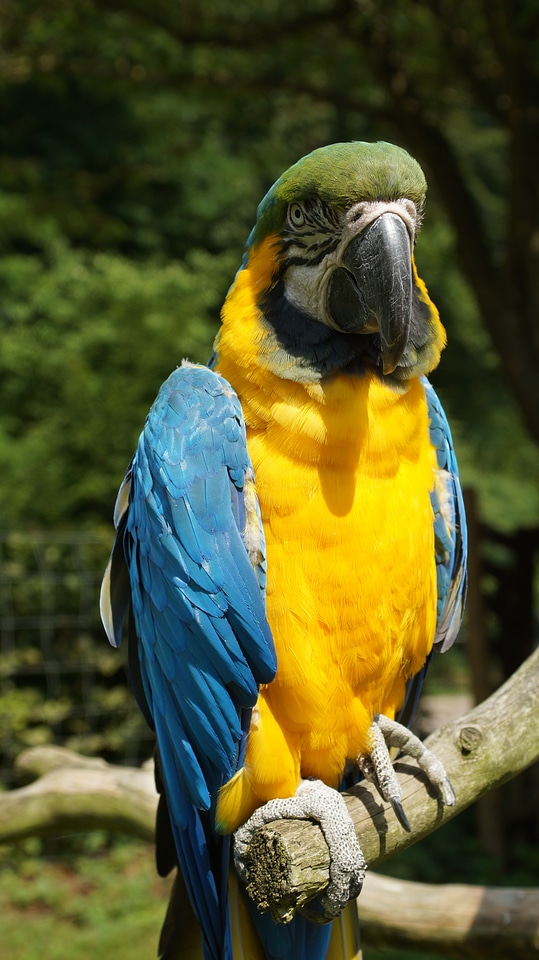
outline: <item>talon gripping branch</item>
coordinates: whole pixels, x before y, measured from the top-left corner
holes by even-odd
[[[427,188],[419,165],[403,150],[390,144],[352,142],[319,148],[284,173],[261,202],[241,267],[228,294],[210,368],[185,363],[164,383],[150,412],[116,505],[117,537],[102,589],[102,615],[111,644],[119,644],[125,613],[130,605],[129,667],[139,706],[156,732],[162,793],[157,830],[158,865],[164,873],[178,860],[187,896],[179,879],[161,941],[161,958],[224,960],[353,958],[359,955],[354,904],[341,909],[361,886],[363,859],[355,837],[346,845],[348,823],[330,844],[336,878],[319,908],[334,922],[318,925],[300,916],[287,925],[275,925],[246,902],[231,861],[230,835],[269,801],[279,799],[302,816],[332,808],[327,822],[338,820],[332,795],[351,763],[374,778],[407,826],[387,754],[388,745],[405,742],[394,719],[408,716],[432,648],[447,649],[459,630],[465,586],[465,525],[455,457],[445,414],[426,377],[438,364],[446,333],[415,267],[413,252]],[[443,773],[433,776],[447,803],[452,793]]]

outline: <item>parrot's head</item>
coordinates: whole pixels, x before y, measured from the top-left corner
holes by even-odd
[[[369,368],[393,383],[430,372],[437,364],[446,338],[437,311],[415,269],[413,251],[425,201],[426,183],[421,169],[405,150],[388,143],[349,142],[318,148],[291,167],[277,180],[259,205],[256,223],[248,241],[244,263],[255,275],[256,300],[263,323],[270,328],[276,344],[276,358],[289,378],[323,377],[335,373]]]

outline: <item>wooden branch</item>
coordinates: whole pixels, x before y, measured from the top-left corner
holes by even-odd
[[[539,889],[495,888],[457,884],[432,885],[399,880],[369,873],[358,901],[358,908],[363,941],[370,946],[387,946],[434,952],[451,958],[488,956],[490,960],[530,960],[537,957],[539,948]]]
[[[432,832],[490,790],[515,776],[539,759],[539,648],[505,684],[488,699],[465,716],[432,735],[426,742],[444,764],[457,796],[455,807],[444,807],[413,760],[396,763],[402,790],[403,802],[411,824],[412,834],[405,834],[391,808],[380,799],[373,785],[362,782],[345,796],[367,863],[373,867]],[[248,870],[248,892],[260,910],[269,909],[275,920],[282,922],[290,920],[296,910],[325,888],[329,879],[329,853],[321,829],[312,821],[280,820],[257,831],[247,852]]]
[[[412,835],[404,834],[391,809],[382,803],[371,784],[362,783],[346,796],[368,864],[373,866],[424,837],[491,789],[518,774],[539,757],[539,653],[538,649],[502,688],[468,714],[432,735],[426,742],[442,760],[458,795],[455,808],[443,807],[413,761],[397,762],[405,807],[412,826]],[[37,747],[24,752],[17,760],[18,773],[27,780],[40,778],[26,787],[0,794],[0,842],[9,842],[28,836],[80,830],[107,829],[152,841],[157,800],[150,763],[140,770],[111,765],[100,759],[88,758],[58,747]],[[318,826],[305,821],[284,821],[269,825],[256,834],[251,880],[252,890],[261,885],[254,899],[262,904],[277,899],[276,915],[290,911],[290,904],[278,906],[283,897],[303,902],[308,898],[299,892],[304,887],[310,898],[322,889],[328,882],[329,852]],[[270,887],[268,893],[255,875],[262,874]],[[286,877],[284,894],[280,869]],[[271,893],[271,885],[277,884],[277,894]]]
[[[488,700],[460,720],[448,725],[427,740],[443,761],[457,791],[457,808],[442,808],[413,762],[397,763],[404,799],[414,836],[403,833],[391,810],[381,802],[370,785],[362,784],[346,797],[369,864],[378,863],[429,833],[489,789],[513,777],[537,759],[539,752],[539,651],[535,652],[513,677]],[[400,945],[456,957],[490,956],[491,960],[532,960],[539,947],[539,890],[482,888],[458,885],[434,886],[385,878],[370,872],[358,902],[364,940],[370,945]],[[139,770],[119,767],[54,746],[28,749],[16,762],[20,774],[32,784],[0,795],[0,842],[6,843],[26,836],[105,828],[152,841],[157,800],[151,762]],[[250,886],[260,884],[257,901],[281,919],[289,919],[297,906],[318,893],[327,885],[329,858],[324,838],[315,824],[296,820],[273,824],[256,834],[250,850],[256,860]]]
[[[71,751],[49,746],[33,748],[24,752],[17,760],[16,767],[25,779],[39,778],[28,786],[0,794],[0,843],[12,842],[26,837],[102,829],[123,833],[149,841],[153,841],[157,800],[152,766],[136,769],[111,765],[100,759],[84,757]]]

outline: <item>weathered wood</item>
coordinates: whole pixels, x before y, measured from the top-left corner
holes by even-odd
[[[413,951],[416,956],[428,951],[451,959],[470,958],[496,960],[537,960],[539,953],[539,889],[507,888],[492,888],[468,885],[431,885],[394,879],[369,871],[357,903],[363,944],[368,947],[399,947]],[[162,931],[159,955],[164,960],[203,960],[202,946],[181,879],[177,877],[172,889],[167,917]]]
[[[431,736],[427,742],[444,763],[458,795],[456,808],[443,807],[412,761],[397,762],[406,810],[412,826],[412,835],[405,834],[390,809],[382,802],[371,785],[362,783],[345,797],[369,864],[373,866],[426,835],[493,787],[511,778],[539,758],[539,649],[502,688],[483,704]],[[453,957],[489,957],[493,960],[531,960],[539,951],[539,891],[404,883],[369,873],[358,906],[366,943],[402,945],[421,951],[429,949]],[[16,764],[24,778],[39,777],[33,784],[0,795],[0,842],[6,843],[26,836],[95,829],[118,831],[147,840],[153,839],[156,796],[151,763],[140,770],[118,767],[59,748],[41,747],[24,752]],[[328,880],[329,855],[323,836],[315,824],[302,821],[279,821],[256,833],[251,849],[256,861],[250,881],[257,902],[269,907],[278,918],[289,919],[296,908],[324,888]]]
[[[404,833],[391,808],[380,799],[372,785],[363,782],[349,792],[346,799],[367,863],[374,866],[419,840],[455,816],[485,793],[515,776],[539,759],[539,650],[537,650],[508,681],[487,700],[459,720],[448,724],[425,741],[444,764],[457,796],[455,807],[445,807],[414,762],[409,760],[397,762],[404,804],[412,829],[411,835]],[[265,909],[268,903],[275,920],[290,920],[296,907],[305,901],[304,890],[308,890],[310,896],[323,890],[329,880],[329,856],[322,833],[317,825],[308,821],[282,820],[269,824],[257,832],[248,851],[249,893],[256,904]]]
[[[431,885],[399,880],[368,873],[358,906],[363,941],[366,945],[399,947],[422,951],[431,951],[454,959],[458,957],[480,958],[487,957],[491,960],[531,960],[539,955],[539,889],[495,888],[457,884]]]
[[[151,768],[135,769],[111,765],[100,759],[83,757],[70,751],[55,747],[40,747],[26,751],[18,758],[17,766],[26,779],[36,775],[40,778],[26,787],[0,794],[0,843],[10,842],[30,836],[44,836],[58,833],[103,829],[122,833],[151,841],[154,836],[154,826],[157,797]]]

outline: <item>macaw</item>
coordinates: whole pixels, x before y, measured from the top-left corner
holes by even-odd
[[[413,259],[427,189],[421,168],[402,148],[386,143],[350,142],[318,148],[284,172],[261,202],[241,266],[223,306],[221,326],[208,367],[185,362],[164,383],[148,416],[114,509],[117,536],[102,586],[101,613],[111,644],[119,645],[124,618],[130,606],[129,661],[132,683],[139,705],[156,734],[161,801],[158,816],[158,864],[165,873],[176,857],[201,934],[204,960],[358,958],[358,937],[343,904],[358,894],[365,869],[360,846],[339,806],[344,769],[371,777],[407,827],[388,748],[408,749],[411,736],[395,719],[410,714],[432,649],[447,650],[459,630],[465,591],[466,529],[455,454],[444,410],[426,377],[437,365],[447,337]],[[326,805],[332,814],[319,817],[328,838],[339,820],[332,857],[346,851],[322,905],[324,915],[342,918],[324,925],[297,915],[289,925],[277,925],[246,902],[231,861],[231,835],[278,815],[309,816]],[[441,764],[415,744],[415,753],[448,804],[455,800]],[[187,926],[178,956],[189,956]]]

